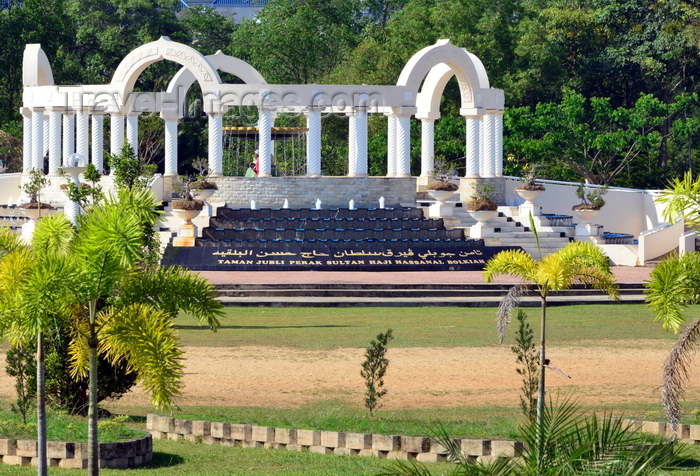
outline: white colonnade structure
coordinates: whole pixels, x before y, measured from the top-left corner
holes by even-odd
[[[104,146],[103,123],[108,115],[110,152],[117,155],[125,141],[130,143],[138,155],[138,119],[141,114],[156,113],[164,120],[165,140],[165,176],[178,175],[178,124],[186,114],[185,96],[196,80],[201,90],[203,111],[208,117],[208,162],[213,177],[223,176],[223,117],[228,112],[243,106],[257,106],[260,160],[259,177],[271,176],[272,130],[276,116],[282,113],[304,114],[307,127],[306,176],[322,177],[321,154],[322,118],[324,114],[341,114],[349,117],[348,158],[348,177],[365,177],[368,173],[368,116],[373,113],[388,116],[387,177],[411,177],[411,122],[413,118],[421,120],[420,175],[426,178],[433,170],[434,146],[434,122],[440,118],[440,99],[448,81],[456,76],[461,96],[460,114],[465,118],[465,169],[467,178],[489,178],[502,176],[502,117],[504,105],[504,91],[490,87],[485,68],[476,56],[443,40],[416,53],[405,66],[396,85],[298,85],[268,84],[256,69],[244,61],[221,53],[205,56],[188,46],[163,38],[141,46],[128,53],[117,68],[109,85],[55,85],[49,59],[38,44],[26,45],[23,66],[24,172],[43,167],[44,156],[48,150],[50,174],[55,174],[65,158],[76,152],[90,160],[99,170],[104,171]],[[161,60],[177,61],[183,67],[172,79],[165,92],[134,92],[134,86],[140,74],[150,65]],[[226,84],[220,78],[219,71],[235,75],[241,80],[241,84]]]

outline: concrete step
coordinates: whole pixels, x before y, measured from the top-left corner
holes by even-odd
[[[482,283],[461,285],[457,284],[442,285],[438,284],[393,284],[322,284],[253,284],[219,285],[217,289],[222,303],[228,306],[258,306],[265,307],[308,306],[343,307],[386,306],[397,307],[436,306],[497,307],[512,285]],[[552,305],[564,305],[613,302],[605,293],[577,286],[570,290],[551,293],[547,301]],[[643,287],[641,283],[621,283],[620,288],[621,302],[640,303],[644,302]],[[524,307],[539,306],[539,297],[532,292],[520,299]]]
[[[273,296],[275,297],[223,297],[219,300],[226,306],[255,307],[436,307],[498,307],[503,298],[497,296],[475,297],[442,297],[438,299],[401,297],[397,298],[371,298],[350,296],[340,297],[308,297],[304,296],[288,297]],[[550,296],[547,300],[548,306],[596,304],[612,304],[616,302],[605,296]],[[632,304],[640,304],[645,302],[643,294],[621,296],[620,302]],[[522,297],[521,302],[521,307],[540,307],[540,297]]]

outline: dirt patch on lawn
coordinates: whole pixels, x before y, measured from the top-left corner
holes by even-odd
[[[294,407],[316,400],[340,398],[362,405],[363,381],[359,374],[364,350],[344,348],[327,351],[308,351],[285,348],[255,347],[224,348],[185,347],[186,361],[182,405],[210,405]],[[390,348],[388,355],[391,364],[384,382],[389,391],[384,400],[385,409],[496,405],[503,406],[517,406],[519,399],[520,378],[515,371],[514,357],[508,345],[476,348]],[[671,342],[650,341],[605,342],[600,347],[551,348],[548,355],[554,365],[570,375],[571,379],[554,371],[547,371],[547,384],[550,392],[576,390],[576,395],[584,405],[616,403],[657,403],[661,366],[668,353]],[[124,404],[147,405],[148,399],[139,387],[120,400]],[[3,372],[0,376],[0,395],[14,399],[14,381]],[[699,394],[700,382],[691,379],[687,388],[689,395]],[[0,355],[0,364],[4,369],[4,355]]]

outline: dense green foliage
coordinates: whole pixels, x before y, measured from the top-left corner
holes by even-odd
[[[43,2],[11,0],[0,4],[0,31],[7,44],[0,54],[0,128],[20,138],[21,68],[25,43],[40,43],[50,59],[57,84],[106,83],[128,50],[164,35],[190,45],[207,55],[219,50],[251,62],[269,82],[394,84],[410,56],[443,37],[479,56],[486,68],[492,86],[506,90],[505,138],[506,174],[522,175],[523,167],[533,162],[543,164],[540,174],[547,178],[641,187],[658,187],[696,165],[700,157],[700,128],[698,92],[700,33],[700,7],[686,0],[583,0],[575,3],[562,0],[506,0],[498,2],[479,0],[270,0],[257,18],[237,24],[209,9],[188,9],[178,13],[178,0],[48,0]],[[464,122],[459,116],[459,91],[453,79],[445,90],[441,108],[442,118],[436,122],[435,153],[464,166]],[[325,175],[344,174],[347,150],[347,121],[344,117],[324,116],[323,167]],[[196,85],[189,93],[189,113],[181,128],[179,164],[205,152],[206,126]],[[386,118],[377,116],[370,119],[370,174],[386,174]],[[137,90],[158,91],[164,89],[179,65],[161,61],[147,68],[136,83]],[[147,160],[162,161],[162,128],[156,118],[144,117],[140,121],[151,121]],[[419,167],[420,147],[418,121],[413,121],[412,170]],[[10,167],[18,168],[18,161],[4,160]],[[225,74],[224,81],[237,80]]]

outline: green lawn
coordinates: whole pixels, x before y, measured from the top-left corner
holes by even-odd
[[[342,347],[363,348],[380,332],[392,327],[396,337],[390,344],[394,347],[460,347],[497,345],[494,308],[427,308],[227,308],[218,333],[213,333],[189,316],[178,317],[175,322],[183,345],[220,347],[257,346],[288,347],[307,350],[321,350]],[[295,409],[247,407],[184,407],[175,412],[174,417],[246,423],[273,426],[428,436],[436,422],[441,422],[456,437],[516,439],[520,415],[518,408],[484,407],[450,408],[393,411],[381,410],[375,419],[368,418],[364,410],[338,400],[330,399]],[[370,458],[351,458],[266,450],[246,450],[159,440],[155,442],[155,459],[149,466],[136,471],[145,474],[372,474],[388,463]],[[550,308],[548,312],[548,341],[551,346],[622,346],[669,345],[678,337],[664,332],[645,306],[616,304],[561,307]],[[587,412],[610,410],[628,417],[648,419],[663,419],[659,405],[620,404],[582,409]],[[137,427],[144,428],[144,416],[151,408],[124,406],[117,401],[107,406],[112,411],[133,416]],[[691,410],[700,408],[700,396],[689,395],[683,409],[692,422]],[[0,474],[33,474],[35,470],[0,466]],[[533,329],[538,327],[539,308],[527,309]],[[513,333],[511,329],[504,345],[513,344]],[[445,466],[435,466],[436,474],[443,473]],[[700,307],[689,310],[690,315],[700,313]],[[677,474],[700,474],[695,469]],[[694,457],[700,460],[700,452],[694,452]]]
[[[391,343],[391,347],[464,347],[497,345],[495,318],[496,308],[457,308],[453,307],[395,308],[247,308],[226,308],[226,314],[221,319],[221,327],[215,334],[192,318],[184,315],[175,319],[175,327],[180,330],[182,344],[190,346],[267,346],[317,350],[345,347],[364,348],[373,337],[389,328],[394,330],[395,339]],[[548,340],[551,345],[582,346],[597,345],[606,340],[619,341],[641,339],[675,340],[676,336],[663,331],[660,324],[654,322],[651,312],[643,305],[610,304],[550,307],[548,311]],[[527,312],[533,328],[538,329],[539,308],[529,308]],[[507,345],[513,341],[513,333],[509,331]],[[700,308],[694,308],[688,312],[700,314]],[[615,345],[626,345],[622,342]]]

